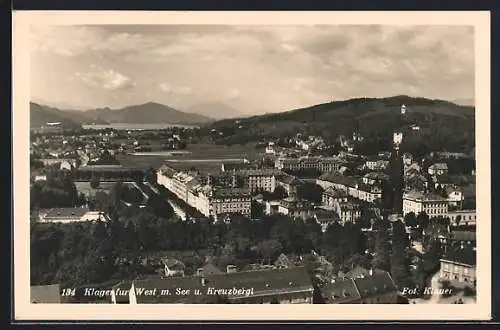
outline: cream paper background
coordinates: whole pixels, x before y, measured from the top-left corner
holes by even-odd
[[[486,320],[491,318],[491,192],[490,167],[490,16],[488,11],[468,12],[464,11],[379,12],[312,12],[154,12],[110,11],[14,11],[13,16],[13,131],[13,135],[14,245],[14,320],[215,320],[219,321],[242,320],[248,321],[267,320],[446,320]],[[106,24],[208,24],[249,25],[351,24],[414,25],[467,25],[475,27],[475,75],[477,188],[477,303],[473,305],[444,304],[434,305],[345,305],[339,304],[317,305],[185,305],[154,305],[34,304],[30,304],[29,221],[29,110],[30,92],[29,29],[31,24],[67,25]]]

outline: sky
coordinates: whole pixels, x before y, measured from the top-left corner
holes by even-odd
[[[33,101],[44,102],[49,105],[77,108],[116,108],[153,101],[181,109],[200,103],[220,101],[246,114],[284,111],[326,102],[357,97],[384,97],[398,95],[406,95],[455,101],[474,98],[474,32],[472,27],[460,26],[311,25],[278,26],[192,25],[80,25],[66,26],[43,25],[32,26],[30,38],[31,68],[31,97]]]

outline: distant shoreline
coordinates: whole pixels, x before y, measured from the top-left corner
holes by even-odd
[[[173,127],[194,128],[200,127],[197,125],[178,124],[162,123],[152,123],[148,124],[142,123],[112,123],[110,124],[83,124],[82,127],[85,130],[93,129],[96,130],[110,129],[123,130],[154,130],[165,129]]]

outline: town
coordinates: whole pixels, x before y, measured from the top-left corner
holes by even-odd
[[[401,104],[384,148],[377,149],[374,137],[366,136],[359,130],[328,137],[298,133],[284,137],[264,138],[244,143],[216,143],[228,133],[211,125],[140,130],[126,129],[66,129],[63,123],[51,122],[32,130],[30,152],[31,268],[32,302],[132,304],[153,303],[184,303],[375,304],[474,303],[476,286],[476,240],[475,151],[452,150],[432,151],[406,144],[407,139],[424,138],[425,126],[412,116],[412,105]],[[187,294],[140,294],[149,290],[174,293],[179,289]],[[244,122],[232,120],[233,130],[245,130]],[[89,294],[85,292],[106,292],[110,294]],[[113,294],[120,290],[128,294]]]

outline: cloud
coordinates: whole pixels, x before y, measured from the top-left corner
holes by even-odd
[[[184,95],[188,95],[192,94],[193,91],[191,87],[185,86],[181,86],[181,87],[174,89],[174,93]]]
[[[82,72],[78,78],[88,84],[110,90],[136,86],[135,102],[142,102],[141,97],[156,98],[160,101],[203,102],[207,99],[228,99],[235,108],[262,108],[262,99],[272,109],[315,104],[329,100],[362,96],[385,96],[403,94],[452,100],[474,96],[474,30],[467,26],[395,26],[375,25],[245,26],[161,25],[111,25],[107,26],[35,26],[32,30],[32,53],[36,63],[32,66],[42,82],[36,84],[37,94],[45,98],[43,80],[48,76],[66,73],[66,77],[77,71]],[[100,68],[85,69],[89,63],[98,63]],[[51,85],[63,80],[53,77]],[[103,94],[101,103],[107,103]],[[46,61],[54,61],[50,67]],[[134,78],[133,82],[124,73]]]
[[[130,78],[118,72],[114,71],[110,69],[106,69],[94,66],[91,71],[83,72],[84,73],[78,72],[74,75],[81,80],[81,81],[89,86],[101,88],[112,91],[126,89],[134,86],[134,84]]]
[[[189,95],[193,93],[193,89],[191,87],[187,86],[172,87],[171,83],[165,82],[161,82],[163,83],[158,84],[158,88],[163,91],[166,92],[176,95]]]
[[[172,89],[170,85],[171,84],[165,83],[167,82],[163,82],[158,85],[159,89],[161,89],[161,90],[166,92],[170,92]]]
[[[238,89],[233,89],[229,91],[228,97],[231,99],[239,98],[242,94],[242,92]]]

